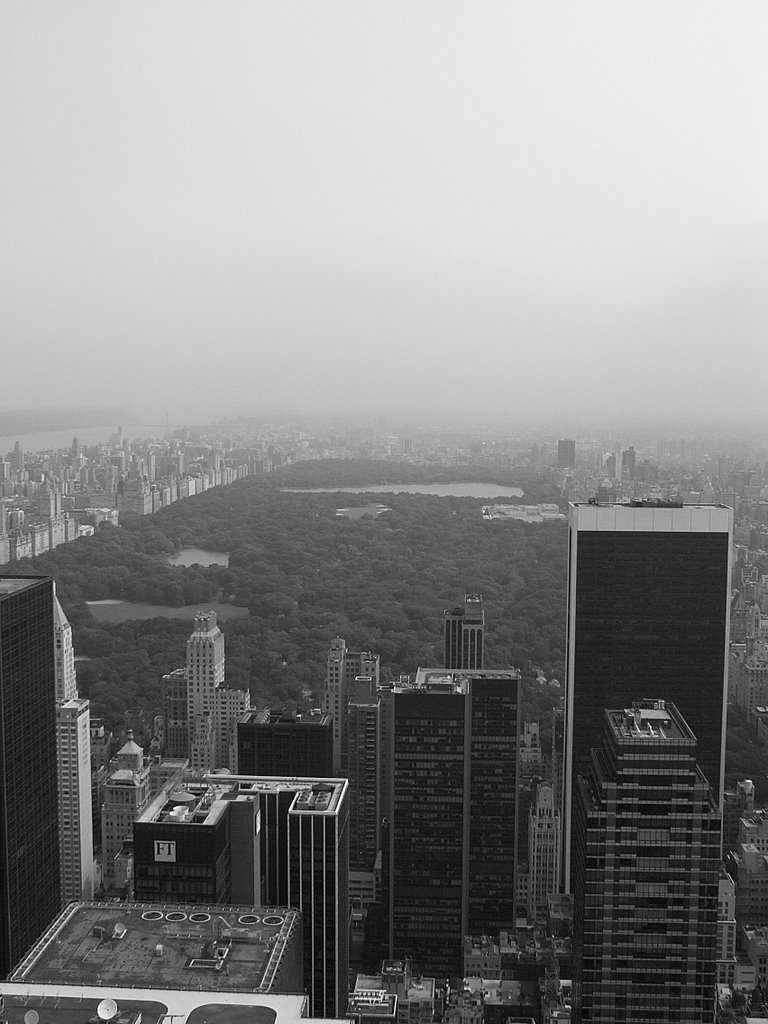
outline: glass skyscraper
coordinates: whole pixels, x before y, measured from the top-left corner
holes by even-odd
[[[733,525],[732,510],[724,506],[631,502],[627,504],[580,503],[571,505],[569,523],[568,611],[566,664],[563,817],[565,887],[570,887],[573,786],[576,774],[588,770],[591,748],[601,745],[604,708],[626,707],[648,695],[674,702],[697,738],[697,760],[717,798],[722,791],[724,778],[726,686],[730,584],[730,555]]]
[[[393,686],[392,779],[390,798],[390,953],[395,957],[414,956],[422,970],[440,975],[460,971],[464,935],[495,934],[514,925],[517,756],[519,677],[518,672],[419,670],[414,683]]]
[[[60,910],[59,837],[53,580],[45,577],[0,577],[0,976],[5,977],[39,937]]]

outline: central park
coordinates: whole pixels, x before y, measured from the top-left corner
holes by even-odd
[[[162,712],[162,676],[183,664],[194,609],[217,608],[226,640],[226,686],[250,690],[252,707],[278,706],[293,700],[299,708],[319,705],[330,640],[341,635],[350,649],[374,651],[380,655],[383,681],[442,662],[442,611],[469,593],[483,594],[485,610],[485,668],[520,668],[523,686],[522,718],[540,722],[543,749],[548,752],[551,710],[563,696],[568,527],[562,522],[537,523],[482,519],[481,508],[486,499],[397,492],[397,483],[429,482],[425,469],[391,464],[332,462],[300,463],[261,478],[249,478],[174,505],[152,516],[124,516],[119,527],[103,524],[97,534],[60,547],[46,555],[17,563],[13,573],[53,575],[59,598],[72,625],[80,695],[90,698],[92,715],[119,729],[126,709],[141,709],[148,724]],[[763,757],[752,741],[738,708],[729,710],[727,780],[750,775],[761,790]],[[385,516],[337,517],[338,505],[367,505],[366,494],[287,490],[283,488],[358,487],[387,483]],[[152,617],[123,618],[131,609],[122,609],[115,622],[96,617],[87,602],[124,602],[151,606]],[[505,473],[489,483],[523,488],[526,501],[556,501],[559,497],[533,479],[509,479]],[[171,564],[171,557],[187,547],[228,554],[218,564]]]

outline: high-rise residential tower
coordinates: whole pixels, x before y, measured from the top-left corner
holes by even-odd
[[[336,636],[331,642],[327,661],[326,684],[323,699],[322,710],[333,717],[333,742],[334,772],[339,773],[346,769],[347,747],[347,719],[346,710],[354,690],[356,679],[369,680],[374,690],[379,685],[380,665],[380,656],[369,651],[354,652],[347,649],[344,639]]]
[[[449,669],[483,669],[484,610],[482,596],[477,594],[466,594],[464,600],[464,605],[444,610],[444,668]]]
[[[576,775],[573,850],[575,1022],[686,1022],[693,1024],[712,1022],[715,998],[720,862],[720,813],[709,784],[696,763],[697,740],[674,704],[650,700],[604,713],[605,742],[592,755],[589,772]]]
[[[60,876],[58,794],[56,743],[56,697],[53,580],[41,577],[0,577],[0,976],[5,977],[60,911]]]
[[[632,502],[621,504],[577,503],[570,506],[563,799],[564,881],[568,890],[571,870],[572,807],[576,774],[588,770],[591,749],[600,745],[602,716],[605,707],[628,706],[650,694],[674,702],[698,740],[697,760],[717,797],[723,790],[728,636],[730,559],[733,525],[732,510],[724,506]]]
[[[414,683],[393,685],[392,766],[389,854],[390,873],[389,910],[391,956],[414,955],[425,971],[450,974],[461,970],[464,935],[495,934],[514,925],[516,810],[519,674],[515,671],[455,671],[419,669]]]

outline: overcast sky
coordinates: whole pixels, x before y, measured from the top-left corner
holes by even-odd
[[[701,413],[765,407],[768,360],[768,6],[764,0],[628,0],[421,2],[198,0],[5,0],[0,6],[0,407],[119,403],[151,416],[205,420],[224,413],[280,407],[344,409],[461,408]]]

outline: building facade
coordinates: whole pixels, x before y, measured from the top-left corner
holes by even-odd
[[[603,708],[632,704],[649,693],[674,702],[699,741],[698,761],[716,795],[723,791],[730,584],[730,552],[733,528],[732,510],[720,505],[630,504],[574,504],[570,506],[565,708],[563,820],[565,889],[569,888],[571,864],[572,807],[576,774],[588,770],[591,749],[600,745]]]
[[[261,711],[248,711],[237,724],[238,754],[237,772],[242,775],[310,777],[332,777],[333,733],[331,716],[325,714],[297,713],[294,707]]]
[[[381,740],[380,736],[381,702],[377,692],[369,681],[360,681],[356,685],[346,711],[348,744],[347,770],[350,786],[350,866],[357,871],[372,871],[380,845],[380,828],[381,808],[379,788]]]
[[[391,956],[417,956],[424,970],[442,975],[460,971],[465,934],[495,934],[512,926],[514,919],[519,674],[514,671],[501,672],[481,671],[453,672],[419,669],[414,683],[393,686],[393,775],[389,815],[389,915]]]
[[[56,748],[56,695],[53,580],[41,577],[0,577],[0,975],[5,977],[60,911],[60,883],[58,779]]]
[[[357,679],[369,680],[374,691],[379,684],[380,674],[380,656],[369,651],[352,652],[348,650],[344,638],[336,637],[331,641],[326,668],[326,683],[323,698],[322,711],[333,718],[333,770],[337,775],[346,769],[347,751],[347,721],[346,710],[351,698]]]
[[[186,666],[163,676],[163,734],[162,749],[164,757],[189,759],[192,769],[201,773],[224,767],[234,773],[237,768],[237,724],[248,710],[250,699],[249,691],[226,688],[225,683],[225,642],[214,611],[196,613],[192,633],[187,642]]]
[[[662,700],[638,702],[626,709],[604,711],[605,738],[602,747],[593,751],[589,773],[577,775],[573,851],[575,1022],[685,1022],[699,1024],[712,1022],[715,993],[720,865],[720,812],[707,780],[696,763],[697,739],[675,706]]]
[[[62,903],[92,899],[96,886],[96,875],[94,857],[89,701],[78,696],[71,627],[54,591],[54,645],[56,688],[56,715],[61,893]]]
[[[104,790],[104,801],[101,814],[103,884],[108,889],[117,883],[117,869],[116,860],[126,842],[133,840],[133,823],[147,806],[151,796],[149,764],[145,764],[143,750],[133,739],[130,731],[127,740],[110,765],[110,770]]]
[[[483,669],[484,611],[482,596],[477,594],[466,594],[464,600],[464,605],[444,610],[444,668],[457,670],[470,669]]]
[[[530,809],[528,827],[528,854],[529,876],[528,905],[529,917],[534,918],[546,916],[549,895],[558,891],[560,874],[560,815],[555,805],[552,784],[541,783],[537,786],[535,798]]]
[[[248,709],[250,698],[248,691],[228,689],[223,685],[225,680],[225,656],[224,637],[217,623],[216,613],[212,611],[196,614],[193,632],[187,642],[187,669],[188,725],[191,744],[189,754],[191,768],[196,771],[209,771],[219,768],[227,768],[234,773],[237,765],[237,723]]]

